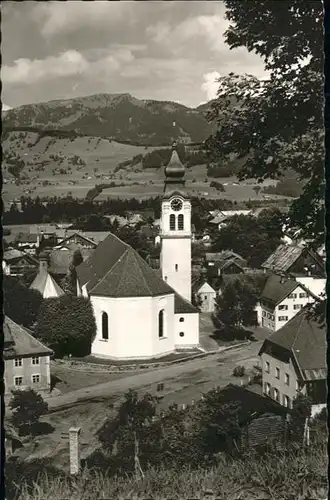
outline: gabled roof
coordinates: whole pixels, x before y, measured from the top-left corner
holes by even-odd
[[[33,257],[31,255],[20,250],[14,249],[10,249],[12,250],[8,250],[3,253],[3,260],[8,262],[16,260],[21,258],[25,258],[31,262],[32,263],[37,265],[38,261]]]
[[[237,402],[240,407],[238,415],[239,421],[241,425],[249,422],[252,418],[263,414],[272,413],[279,415],[286,415],[289,411],[284,407],[267,397],[261,395],[244,387],[232,384],[229,384],[219,392],[221,402],[229,404]]]
[[[50,290],[53,288],[55,291],[57,296],[61,296],[65,294],[61,287],[58,284],[52,276],[48,273],[46,269],[41,269],[36,276],[29,288],[39,291],[43,297],[46,289]]]
[[[49,258],[49,271],[54,274],[62,275],[67,273],[72,260],[73,255],[76,250],[80,250],[82,256],[84,260],[90,257],[95,250],[94,248],[90,248],[78,247],[80,246],[70,242],[70,244],[61,248],[54,248],[51,252]]]
[[[197,287],[197,291],[200,292],[211,293],[209,292],[213,293],[215,292],[214,288],[206,281],[205,280],[203,281],[198,283]]]
[[[110,235],[102,242],[98,246],[90,257],[77,268],[77,274],[81,286],[87,284],[87,290],[89,294],[113,297],[135,297],[164,295],[174,293],[173,289],[162,280],[157,274],[142,258],[134,249],[112,234],[108,234]]]
[[[305,307],[281,328],[269,336],[265,341],[259,353],[259,355],[267,349],[267,347],[272,345],[279,346],[289,352],[296,363],[304,380],[315,380],[327,378],[327,371],[326,352],[327,348],[326,333],[326,326],[319,323],[309,316],[309,308]]]
[[[62,240],[60,244],[56,246],[58,248],[64,246],[72,237],[76,236],[81,239],[95,247],[98,245],[93,240],[82,234],[78,231],[77,231],[73,233],[69,235],[68,235]]]
[[[316,252],[303,246],[282,244],[277,247],[277,248],[268,258],[262,265],[263,268],[272,270],[276,272],[287,272],[298,259],[302,255],[307,253],[311,255],[320,266],[322,266],[322,261]]]
[[[215,261],[213,262],[220,261],[218,262],[223,261],[231,259],[233,259],[244,262],[244,258],[239,255],[231,250],[223,250],[225,251],[217,252],[206,252],[205,257],[206,261]]]
[[[38,235],[37,234],[27,233],[19,233],[15,239],[17,242],[24,243],[37,243],[38,239]]]
[[[9,318],[5,317],[3,325],[4,339],[9,341],[11,344],[8,349],[4,348],[3,355],[4,359],[11,359],[22,356],[43,355],[52,355],[53,351],[44,345],[38,340],[32,336],[28,329],[19,325]]]
[[[280,276],[275,274],[271,274],[268,278],[265,285],[261,295],[261,299],[265,301],[269,301],[276,305],[283,301],[291,292],[292,294],[297,287],[301,288],[307,293],[317,299],[317,297],[311,292],[302,284],[298,282],[293,278],[289,278]]]

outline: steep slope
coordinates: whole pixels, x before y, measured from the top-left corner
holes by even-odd
[[[64,100],[58,100],[21,106],[7,111],[3,115],[3,128],[9,130],[14,128],[21,129],[75,131],[78,135],[104,137],[119,141],[125,141],[142,145],[168,145],[175,138],[188,142],[200,142],[207,138],[210,133],[211,128],[205,117],[205,105],[192,109],[177,103],[168,101],[140,100],[135,98],[129,94],[98,94],[90,96]]]

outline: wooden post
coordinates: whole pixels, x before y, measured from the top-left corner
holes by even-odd
[[[79,445],[79,436],[81,429],[82,428],[76,427],[71,427],[69,430],[69,439],[70,461],[70,473],[71,475],[75,475],[79,473],[80,469]]]

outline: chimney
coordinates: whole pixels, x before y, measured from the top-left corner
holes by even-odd
[[[80,469],[79,445],[79,437],[81,429],[82,428],[76,427],[71,427],[69,430],[69,438],[70,460],[70,473],[71,475],[75,475],[79,473]]]

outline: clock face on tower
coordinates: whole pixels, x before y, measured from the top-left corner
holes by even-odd
[[[182,209],[183,204],[181,200],[177,198],[171,201],[171,207],[173,211],[178,211]]]

